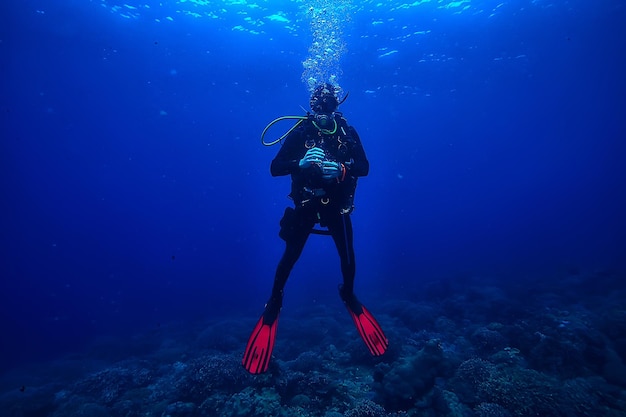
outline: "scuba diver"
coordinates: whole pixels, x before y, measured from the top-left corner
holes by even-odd
[[[353,292],[355,272],[352,223],[350,215],[354,208],[353,203],[358,177],[367,176],[369,169],[369,163],[356,130],[350,126],[337,108],[348,96],[339,101],[337,88],[327,82],[316,87],[310,99],[311,114],[307,112],[307,116],[287,116],[275,120],[267,126],[261,138],[264,146],[284,142],[271,164],[271,176],[291,175],[291,192],[289,196],[294,202],[295,208],[287,207],[281,220],[279,236],[286,242],[286,249],[277,267],[271,295],[248,341],[242,362],[246,370],[253,374],[259,374],[267,371],[274,346],[279,315],[282,305],[284,287],[291,271],[302,252],[309,235],[313,233],[330,235],[334,240],[340,259],[343,284],[339,286],[339,293],[370,353],[375,356],[383,355],[388,347],[388,341],[376,319],[359,301]],[[263,137],[271,125],[286,118],[299,119],[295,126],[276,141],[269,143],[263,142]],[[317,223],[328,230],[314,228]]]

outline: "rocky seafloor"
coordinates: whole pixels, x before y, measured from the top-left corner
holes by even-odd
[[[230,318],[195,324],[171,323],[125,340],[115,339],[99,340],[91,349],[60,359],[11,370],[0,377],[0,415],[8,417],[71,416],[109,417],[150,416],[165,417],[242,416],[364,417],[401,416],[488,417],[531,416],[626,416],[626,291],[619,288],[620,276],[607,273],[584,276],[572,273],[555,284],[522,283],[505,287],[495,282],[440,282],[424,287],[414,299],[379,302],[371,304],[390,341],[390,350],[380,358],[371,358],[344,310],[322,306],[282,312],[274,358],[267,373],[256,377],[245,372],[240,359],[249,332],[257,317]]]

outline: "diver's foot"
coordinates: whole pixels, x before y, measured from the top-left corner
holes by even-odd
[[[263,315],[264,322],[267,324],[271,324],[277,319],[279,314],[282,307],[283,294],[282,292],[276,295],[273,294],[265,305],[265,309]]]
[[[349,310],[355,311],[359,311],[361,309],[361,305],[359,301],[353,291],[349,290],[348,291],[343,284],[339,286],[339,293],[342,300],[345,303]]]
[[[352,318],[359,334],[365,343],[368,349],[373,356],[379,356],[385,353],[389,344],[388,340],[379,324],[375,318],[359,301],[353,292],[344,291],[342,285],[340,288],[340,295]]]

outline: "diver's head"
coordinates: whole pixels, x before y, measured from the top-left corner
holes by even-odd
[[[338,89],[330,83],[325,83],[317,86],[312,93],[310,100],[310,106],[314,113],[333,113],[337,109],[339,102],[337,95]]]

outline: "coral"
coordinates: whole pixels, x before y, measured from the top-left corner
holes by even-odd
[[[612,349],[607,347],[605,351],[605,361],[602,370],[602,374],[606,380],[614,384],[619,386],[626,387],[626,366],[623,362],[620,356]]]
[[[480,403],[474,410],[477,417],[510,417],[511,415],[506,409],[499,405],[494,403]]]
[[[76,417],[110,417],[112,416],[104,405],[91,402],[86,402],[82,399],[74,398],[72,400],[63,404],[54,414],[49,414],[53,417],[65,417],[69,416]],[[43,415],[42,413],[37,415]]]
[[[471,410],[465,405],[461,403],[458,397],[455,393],[449,391],[436,389],[436,395],[434,399],[433,407],[435,410],[437,416],[454,417],[462,417],[471,415]]]
[[[597,327],[611,339],[611,340],[618,341],[622,344],[626,344],[626,308],[622,305],[619,304],[606,309],[601,318],[597,320]],[[626,360],[626,350],[622,349],[621,351],[623,360]]]
[[[406,410],[412,406],[416,400],[427,393],[434,386],[436,377],[443,374],[444,364],[444,357],[441,345],[438,340],[431,340],[416,355],[402,359],[392,365],[381,365],[377,367],[376,383],[374,387],[379,397],[387,408],[394,410]]]
[[[331,378],[327,373],[315,372],[308,372],[306,373],[297,371],[285,373],[275,384],[275,388],[286,403],[292,403],[293,399],[298,396],[305,396],[318,402],[329,406],[336,400],[347,398],[345,390],[345,386],[341,385],[336,378]]]
[[[77,417],[111,417],[106,407],[99,404],[91,403],[87,403],[82,405],[79,409],[75,410],[71,415]]]
[[[479,391],[481,386],[489,381],[496,372],[495,364],[479,358],[472,358],[461,363],[457,370],[455,375],[450,381],[450,385],[462,402],[472,405],[481,402],[479,395]]]
[[[289,401],[290,406],[305,408],[311,404],[311,399],[307,396],[303,394],[299,394],[295,396]]]
[[[621,414],[612,414],[614,410],[622,410],[626,409],[626,392],[619,388],[611,386],[602,377],[592,377],[588,378],[577,378],[565,381],[562,386],[559,395],[562,414],[568,416],[603,416],[618,415],[623,416],[623,410]]]
[[[497,367],[489,362],[479,359],[472,359],[462,363],[455,376],[450,382],[451,387],[464,402],[471,404],[478,404],[483,402],[498,404],[517,416],[539,415],[546,416],[555,416],[560,415],[558,411],[558,382],[537,371],[513,367]]]
[[[165,417],[249,416],[262,417],[576,417],[588,416],[623,417],[626,409],[626,314],[623,309],[623,295],[614,304],[603,306],[600,313],[587,311],[584,305],[563,305],[560,294],[551,294],[524,311],[524,316],[497,315],[499,322],[490,322],[489,290],[453,298],[462,304],[456,305],[399,303],[388,319],[387,336],[396,341],[389,352],[380,358],[372,358],[355,332],[348,339],[345,327],[337,325],[332,315],[322,319],[331,325],[331,334],[323,324],[315,335],[300,330],[303,322],[292,319],[294,331],[283,334],[285,343],[267,374],[251,376],[241,366],[241,351],[249,323],[233,321],[215,325],[183,342],[176,338],[164,339],[159,351],[143,359],[129,356],[98,372],[103,362],[87,360],[76,369],[69,371],[65,361],[44,370],[43,375],[54,375],[54,383],[20,374],[5,376],[0,381],[9,391],[0,394],[0,415],[11,417],[39,416],[62,417],[72,416],[115,417],[140,416]],[[321,309],[319,314],[307,314],[308,321],[327,314]],[[231,354],[208,354],[218,350],[237,350]],[[233,326],[241,327],[241,333],[219,334],[232,331]],[[479,303],[478,311],[469,302],[471,297]],[[410,315],[422,311],[427,319]],[[305,343],[316,338],[315,346]]]
[[[111,412],[113,416],[125,416],[136,415],[140,414],[140,409],[143,404],[140,400],[134,401],[129,399],[118,401],[111,406]]]
[[[505,347],[506,345],[506,340],[499,332],[495,330],[491,330],[485,327],[479,328],[472,334],[471,339],[474,344],[475,349],[479,352],[484,353],[492,353]]]
[[[193,403],[185,403],[179,401],[168,405],[164,411],[161,417],[193,417],[195,413],[196,409],[196,405]]]
[[[218,355],[206,355],[189,362],[187,366],[182,373],[182,377],[174,383],[179,393],[179,399],[183,401],[200,403],[206,399],[206,397],[217,391],[227,391],[231,392],[238,391],[249,385],[252,377],[243,369],[238,358],[222,354]]]
[[[338,349],[334,344],[330,344],[324,351],[322,354],[323,360],[330,362],[333,366],[346,365],[350,364],[351,355],[347,352]]]
[[[444,316],[439,316],[436,320],[434,324],[434,329],[437,331],[442,333],[453,334],[456,332],[456,326],[455,322],[448,318]]]
[[[561,394],[562,401],[565,406],[565,410],[569,411],[566,415],[600,415],[604,413],[595,414],[594,411],[598,411],[598,407],[600,399],[594,390],[596,384],[591,383],[589,380],[582,378],[576,378],[565,382],[562,387]]]
[[[510,347],[505,347],[504,349],[496,353],[490,357],[490,361],[496,364],[505,364],[511,366],[526,367],[526,362],[519,349]]]
[[[541,371],[564,377],[572,377],[589,375],[590,371],[586,370],[585,352],[587,349],[587,344],[581,338],[574,338],[570,335],[564,332],[561,335],[557,334],[552,334],[548,335],[537,331],[535,344],[530,351],[528,356],[530,367],[535,369]]]
[[[306,372],[312,371],[319,368],[320,360],[320,356],[316,353],[311,351],[307,351],[301,353],[295,360],[291,361],[286,364],[289,368],[295,371]]]
[[[220,411],[219,415],[223,417],[245,417],[249,416],[262,417],[273,417],[286,416],[287,410],[281,406],[280,397],[274,389],[270,388],[264,388],[258,393],[251,386],[242,391],[231,396],[226,402]]]
[[[539,415],[545,416],[558,415],[556,382],[548,377],[533,370],[519,369],[513,369],[509,371],[500,370],[496,375],[480,388],[482,397],[485,397],[488,401],[498,403],[518,416]]]
[[[119,400],[131,390],[147,386],[153,378],[153,374],[150,370],[143,368],[132,369],[120,367],[106,369],[95,373],[76,383],[71,391],[75,394],[95,399],[99,404],[110,405]]]
[[[386,411],[383,407],[368,399],[364,399],[356,404],[353,408],[345,412],[344,415],[346,417],[383,417],[387,415]]]

